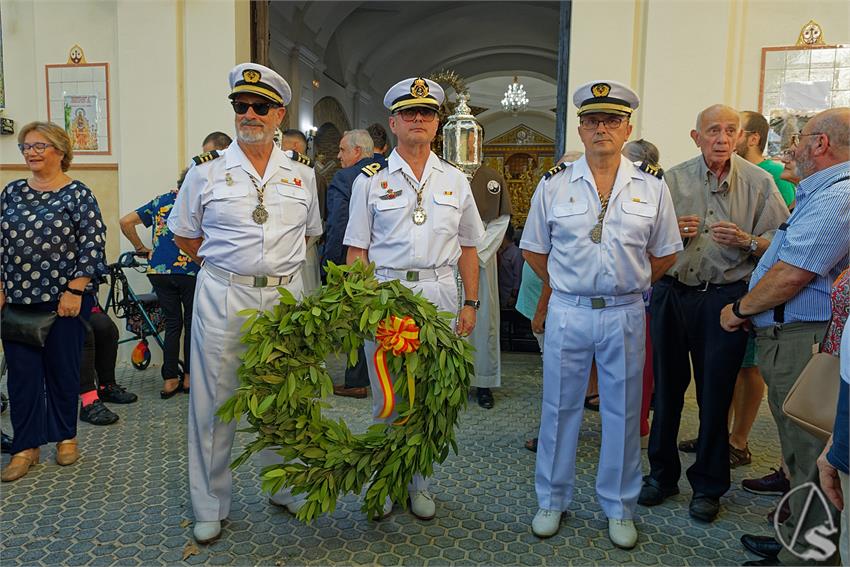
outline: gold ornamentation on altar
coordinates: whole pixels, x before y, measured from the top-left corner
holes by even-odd
[[[806,24],[804,25],[800,32],[796,46],[825,45],[825,42],[821,26],[813,20],[811,20]]]

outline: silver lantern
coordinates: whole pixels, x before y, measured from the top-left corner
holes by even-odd
[[[482,163],[482,129],[472,114],[467,102],[468,98],[467,94],[459,94],[457,107],[454,113],[448,117],[442,131],[443,137],[443,157],[463,171],[470,180]]]

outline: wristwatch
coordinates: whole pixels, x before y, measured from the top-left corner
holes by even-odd
[[[464,306],[468,306],[473,308],[475,311],[479,310],[480,306],[480,300],[465,300],[463,304]]]
[[[74,295],[79,296],[83,296],[85,291],[76,289],[69,287],[67,287],[65,291]]]
[[[742,314],[740,310],[741,297],[732,304],[732,311],[735,316],[740,319],[749,319],[750,316]]]
[[[750,239],[749,247],[749,251],[751,254],[757,251],[758,247],[758,242],[754,237]]]

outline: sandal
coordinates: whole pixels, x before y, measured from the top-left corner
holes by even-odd
[[[537,452],[538,444],[538,438],[534,438],[530,439],[525,442],[525,448],[535,453]]]
[[[164,389],[160,391],[160,395],[161,399],[168,399],[179,393],[183,390],[182,383],[178,382],[177,386],[171,390],[166,390]]]
[[[729,456],[730,468],[734,468],[750,464],[752,460],[752,456],[747,444],[744,449],[739,449],[735,447],[730,443],[729,446]]]
[[[689,439],[681,441],[678,445],[678,450],[682,452],[689,453],[695,453],[698,439],[694,437],[693,439]]]
[[[600,407],[599,397],[598,393],[594,395],[586,396],[584,400],[584,408],[589,410],[598,412]]]

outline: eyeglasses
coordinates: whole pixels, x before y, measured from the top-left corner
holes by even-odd
[[[581,117],[579,121],[581,128],[589,131],[598,129],[599,124],[603,124],[608,130],[613,130],[618,128],[621,126],[625,119],[624,117],[614,116],[608,116],[607,118],[600,119],[589,117]]]
[[[249,108],[253,109],[254,113],[260,116],[266,116],[272,108],[279,108],[279,105],[267,102],[253,103],[249,103],[233,100],[231,104],[236,114],[241,115],[247,113]]]
[[[806,134],[799,133],[793,134],[790,138],[790,143],[792,147],[798,145],[802,138],[806,136],[818,136],[824,134],[819,132],[812,133]]]
[[[397,112],[405,122],[410,122],[416,119],[417,114],[421,116],[423,122],[432,122],[435,118],[437,114],[435,110],[426,108],[406,108]]]
[[[29,150],[34,150],[36,154],[40,155],[43,154],[47,147],[56,147],[52,144],[48,143],[36,142],[38,143],[28,144],[25,143],[17,145],[19,149],[22,154]]]

